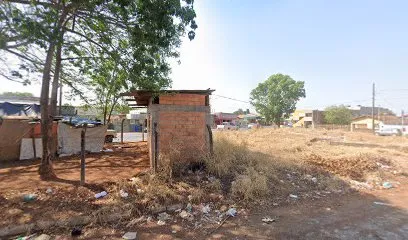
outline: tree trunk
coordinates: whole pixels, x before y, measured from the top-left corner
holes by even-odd
[[[39,167],[39,172],[41,179],[47,179],[52,178],[56,176],[53,170],[52,160],[53,158],[51,146],[52,146],[52,142],[50,140],[50,133],[49,129],[53,130],[52,129],[53,117],[49,113],[49,99],[50,77],[52,62],[53,61],[55,48],[58,41],[62,39],[62,34],[61,29],[66,18],[67,13],[64,9],[59,17],[57,22],[53,31],[53,35],[50,39],[45,62],[43,71],[42,82],[41,95],[40,99],[41,109],[41,123],[42,145],[42,156],[41,163]],[[58,5],[60,5],[61,1],[58,1]],[[53,111],[51,107],[51,112]]]
[[[116,98],[114,97],[113,103],[109,112],[108,117],[107,124],[111,123],[110,122],[112,113],[115,106],[117,104],[118,98]]]
[[[42,77],[42,83],[40,103],[41,105],[41,122],[42,144],[42,156],[41,163],[39,167],[39,174],[42,179],[46,179],[51,177],[55,177],[55,174],[53,170],[52,164],[52,160],[50,155],[49,142],[49,130],[48,132],[50,122],[49,109],[49,98],[50,76],[52,61],[54,56],[55,46],[55,42],[50,42],[48,49]]]
[[[50,115],[52,116],[56,116],[57,112],[57,101],[58,93],[59,81],[59,77],[61,69],[61,55],[62,41],[60,45],[59,43],[57,46],[56,53],[56,60],[55,67],[54,76],[52,84],[51,98]]]
[[[51,160],[55,159],[57,146],[56,135],[52,130],[53,122],[54,118],[57,114],[57,99],[58,95],[59,77],[61,69],[61,56],[62,40],[60,40],[60,42],[56,47],[56,53],[55,60],[56,58],[54,74],[52,85],[51,97],[50,110],[50,122],[48,126],[48,130],[51,136],[48,142],[49,146],[48,148],[51,150],[50,154]]]

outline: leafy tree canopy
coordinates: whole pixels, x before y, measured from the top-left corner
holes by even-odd
[[[305,97],[304,81],[296,81],[289,76],[278,73],[270,76],[265,82],[259,83],[257,87],[251,91],[250,98],[251,103],[255,108],[258,113],[265,117],[266,122],[273,122],[279,126],[283,118],[289,117],[289,114],[295,110],[295,106],[299,99]]]
[[[326,108],[324,114],[324,118],[326,123],[331,124],[346,125],[351,123],[352,117],[352,113],[350,109],[343,105],[339,105],[341,106],[331,106]]]
[[[238,115],[249,114],[250,113],[249,109],[248,109],[244,111],[243,109],[239,108],[238,110],[233,112],[233,113]]]

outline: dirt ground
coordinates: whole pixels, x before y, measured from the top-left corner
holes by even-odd
[[[263,200],[241,201],[235,198],[214,200],[201,196],[193,205],[194,221],[182,219],[178,213],[168,212],[171,217],[163,226],[157,224],[157,214],[145,215],[148,219],[136,224],[129,225],[130,220],[101,224],[92,224],[85,226],[79,239],[122,239],[122,235],[129,230],[138,232],[138,239],[408,239],[408,139],[400,137],[380,137],[364,133],[303,129],[261,129],[249,131],[236,131],[216,133],[215,138],[221,137],[238,146],[247,146],[250,155],[260,160],[260,165],[264,170],[258,174],[272,174],[268,184],[271,191]],[[89,186],[78,188],[76,180],[79,176],[79,158],[62,159],[55,163],[57,174],[62,180],[54,183],[40,181],[37,174],[37,162],[28,163],[23,166],[14,165],[2,166],[0,170],[0,212],[7,214],[0,221],[0,226],[31,222],[44,216],[54,219],[58,219],[76,215],[85,215],[112,203],[111,199],[94,200],[94,193],[131,177],[149,167],[144,143],[137,143],[130,148],[114,149],[115,153],[106,153],[89,156],[87,160]],[[195,179],[190,185],[174,183],[169,188],[179,190],[190,186],[204,192],[204,195],[215,195],[205,187],[211,183],[213,177],[205,173],[192,173],[184,174],[181,179]],[[230,217],[221,225],[207,220],[218,214],[217,210],[222,211],[234,206],[238,212],[237,217]],[[45,231],[58,239],[70,239],[71,228],[62,227]],[[39,193],[39,201],[28,203],[21,202],[21,193]],[[206,215],[201,213],[202,204],[210,204],[211,212]],[[261,221],[266,216],[275,220],[268,224]],[[51,195],[44,193],[49,186],[56,192]],[[386,190],[382,185],[386,182],[391,183],[392,188]],[[155,189],[162,193],[168,189]],[[164,198],[172,197],[167,192]],[[69,162],[68,167],[63,161]],[[158,196],[154,195],[151,201]]]
[[[19,223],[17,224],[29,223],[41,219],[60,219],[72,216],[87,214],[105,204],[103,200],[95,200],[94,195],[104,190],[109,186],[116,183],[130,178],[136,174],[149,168],[149,161],[147,153],[147,146],[146,142],[140,142],[136,143],[129,143],[123,146],[119,145],[112,149],[115,152],[95,153],[86,155],[86,186],[79,186],[80,170],[80,158],[77,156],[63,157],[54,162],[54,169],[58,179],[50,181],[42,181],[39,177],[38,172],[39,160],[15,162],[0,165],[0,211],[3,215],[0,219],[0,226],[5,226],[12,223]],[[28,203],[23,202],[23,194],[35,194],[37,198],[36,202]],[[49,188],[53,193],[46,193]]]

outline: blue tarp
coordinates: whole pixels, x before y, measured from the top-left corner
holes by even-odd
[[[0,116],[20,116],[35,117],[39,117],[40,115],[40,105],[36,104],[14,104],[16,103],[2,102],[4,103],[0,103]]]

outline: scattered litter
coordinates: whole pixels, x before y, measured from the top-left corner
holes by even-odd
[[[26,202],[31,202],[36,200],[37,199],[37,195],[35,194],[25,194],[23,197],[23,201]]]
[[[47,194],[52,194],[53,192],[54,191],[50,188],[49,187],[46,191]]]
[[[191,203],[188,203],[186,207],[186,209],[188,212],[192,212],[192,207]]]
[[[278,206],[280,204],[276,203],[271,204],[274,206]]]
[[[137,190],[136,190],[138,194],[143,194],[144,192],[144,190],[138,188]]]
[[[312,182],[317,183],[317,178],[316,177],[312,177],[311,180]]]
[[[231,208],[227,211],[227,215],[233,217],[237,215],[237,210],[235,208]]]
[[[393,187],[393,185],[389,182],[384,182],[382,186],[384,187],[382,188],[389,189]]]
[[[36,240],[50,240],[51,238],[51,236],[46,234],[41,234],[41,235],[33,239]]]
[[[208,205],[206,205],[202,207],[202,210],[203,214],[208,214],[211,210],[210,206]]]
[[[130,195],[128,193],[123,190],[120,190],[120,195],[122,198],[126,198]]]
[[[101,150],[104,152],[115,152],[111,149],[104,149],[106,150]]]
[[[366,182],[361,182],[353,180],[352,180],[349,182],[357,188],[361,188],[372,189],[373,187],[372,185]]]
[[[77,236],[80,236],[82,233],[82,229],[77,227],[75,227],[71,232],[71,236],[75,236],[73,237]]]
[[[174,230],[173,229],[172,233],[175,234],[178,232]]]
[[[32,235],[20,237],[19,237],[15,240],[28,240],[33,239],[34,236],[35,238],[36,234],[32,234]]]
[[[298,196],[293,194],[290,194],[289,197],[291,198],[298,199]]]
[[[167,212],[163,212],[159,214],[158,215],[157,219],[163,221],[169,220],[172,219],[172,216],[166,213]]]
[[[102,192],[95,194],[95,198],[97,198],[98,199],[103,197],[107,195],[107,192],[106,191],[102,191]]]
[[[161,226],[166,224],[165,221],[159,220],[157,223],[157,225]]]
[[[210,182],[213,182],[217,179],[215,177],[211,176],[209,177],[208,178],[209,183]]]
[[[377,205],[391,206],[393,205],[387,203],[381,202],[372,202]]]
[[[137,232],[129,232],[125,233],[122,237],[124,239],[131,240],[135,240],[137,236]]]
[[[189,220],[190,221],[194,220],[194,218],[192,214],[184,210],[180,212],[179,216],[183,219]]]
[[[147,222],[151,222],[153,220],[151,216],[149,216],[146,220]]]
[[[276,221],[276,219],[268,217],[264,217],[263,219],[262,217],[262,222],[263,222],[268,224]]]
[[[187,197],[189,201],[192,201],[193,197],[192,195],[188,195],[188,197]]]
[[[378,167],[379,166],[381,168],[390,169],[391,167],[392,166],[385,165],[379,162],[376,163]]]
[[[141,182],[141,179],[138,177],[133,177],[129,179],[131,180],[129,181],[133,181],[131,182],[135,183]]]

